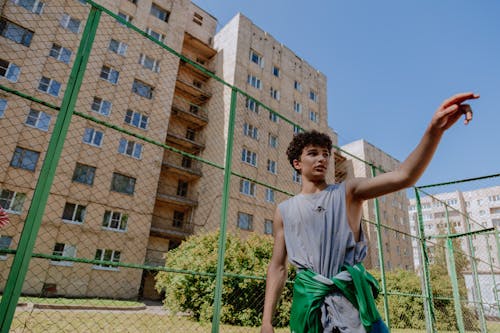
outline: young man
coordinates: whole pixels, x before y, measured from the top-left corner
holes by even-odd
[[[328,185],[325,180],[328,169],[332,143],[328,136],[314,131],[297,134],[288,147],[287,153],[290,163],[302,176],[302,188],[299,194],[281,203],[276,210],[273,223],[274,245],[272,257],[268,268],[263,316],[262,333],[274,332],[272,320],[276,305],[287,278],[287,260],[298,269],[298,277],[295,282],[293,303],[290,324],[293,333],[320,332],[385,332],[378,313],[373,307],[373,297],[359,298],[365,288],[373,282],[360,264],[366,254],[366,245],[361,227],[362,205],[364,201],[409,187],[415,184],[429,164],[444,132],[465,115],[465,125],[472,120],[472,111],[465,101],[480,98],[475,93],[460,93],[444,101],[435,113],[420,142],[398,169],[372,178],[353,178],[340,184]],[[319,298],[307,300],[317,294],[324,293]],[[343,281],[351,281],[351,285],[347,287]]]

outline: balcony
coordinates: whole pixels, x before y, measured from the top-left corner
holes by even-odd
[[[152,225],[150,231],[150,235],[153,236],[171,239],[173,238],[176,239],[184,240],[193,233],[193,225],[190,223],[185,223],[180,227],[174,227],[171,219],[161,218],[163,217],[154,216],[152,221]]]
[[[190,80],[190,78],[185,76],[178,75],[176,82],[175,95],[183,97],[188,100],[192,103],[197,105],[201,105],[207,102],[211,98],[212,94],[204,89],[201,81],[194,80]]]
[[[205,148],[204,140],[204,136],[202,132],[190,130],[184,135],[177,132],[169,129],[167,132],[167,139],[166,143],[174,144],[180,147],[184,150],[189,153],[195,153],[200,151]]]
[[[214,57],[217,53],[217,51],[207,44],[201,40],[187,32],[186,31],[184,35],[183,48],[183,53],[189,53],[189,51],[194,52],[199,55],[208,60]]]
[[[195,160],[183,155],[166,150],[163,158],[162,165],[164,168],[169,169],[169,172],[175,173],[181,176],[186,179],[191,180],[197,179],[202,176],[201,167],[201,162]]]
[[[197,126],[205,126],[208,122],[208,118],[207,113],[205,109],[193,104],[189,103],[183,103],[179,102],[180,98],[175,97],[172,106],[172,114],[188,122]]]
[[[146,255],[144,264],[150,266],[155,266],[164,267],[165,265],[165,260],[164,256],[165,252],[163,251],[148,248],[146,251]]]
[[[161,186],[161,183],[157,192],[156,199],[166,203],[168,203],[185,206],[189,206],[194,207],[198,205],[197,196],[191,195],[189,192],[185,195],[179,195],[176,188],[170,187]]]

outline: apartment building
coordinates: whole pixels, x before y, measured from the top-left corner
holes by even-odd
[[[288,142],[299,129],[269,110],[275,110],[305,129],[316,129],[330,133],[336,144],[336,134],[327,126],[326,77],[240,13],[216,34],[217,19],[188,0],[125,0],[117,1],[103,0],[98,3],[174,50],[200,65],[195,66],[178,58],[105,13],[101,17],[75,110],[99,121],[73,116],[33,252],[136,264],[163,265],[165,252],[176,247],[190,235],[215,230],[220,226],[223,171],[189,156],[198,156],[217,165],[224,165],[229,123],[230,89],[210,77],[213,72],[249,95],[238,94],[232,163],[233,171],[246,179],[232,175],[227,229],[244,237],[250,233],[272,234],[272,219],[276,204],[286,198],[300,189],[300,176],[291,169],[284,153]],[[0,84],[60,106],[90,8],[83,0],[1,1],[0,32]],[[57,114],[52,108],[0,91],[0,171],[0,203],[11,215],[11,224],[0,231],[0,246],[16,249]],[[32,259],[23,290],[24,294],[123,298],[156,297],[153,272],[103,265],[92,265],[56,260]],[[133,136],[120,133],[98,122],[110,123],[127,131],[167,145],[169,149],[147,143]],[[0,260],[0,281],[5,283],[13,255],[1,255]]]
[[[379,217],[382,225],[381,230],[383,254],[385,268],[389,270],[401,269],[408,270],[413,270],[413,254],[410,240],[410,227],[407,214],[408,201],[405,189],[379,198]],[[345,154],[346,160],[341,164],[347,174],[347,178],[358,177],[372,177],[371,167],[361,160],[367,161],[386,171],[394,170],[399,166],[400,162],[377,147],[362,139],[340,147],[345,151],[359,158],[357,159]],[[363,219],[369,221],[363,224],[363,228],[368,245],[368,253],[364,263],[367,268],[379,268],[380,266],[377,236],[377,229],[374,223],[376,221],[374,200],[368,200],[363,205]]]
[[[468,191],[458,191],[434,194],[430,196],[421,196],[422,219],[424,224],[424,231],[426,236],[445,235],[448,231],[448,220],[451,233],[464,233],[469,231],[478,231],[483,229],[500,227],[500,185],[491,187]],[[467,237],[460,238],[461,251],[470,257],[472,250],[476,259],[478,272],[489,274],[492,270],[497,273],[500,271],[497,243],[494,234],[490,233],[478,233],[471,236],[472,246],[470,251]],[[412,234],[418,235],[418,227],[416,199],[412,198],[408,209]],[[416,270],[421,266],[420,256],[415,254],[414,259]],[[421,253],[417,242],[413,241],[414,254]],[[431,241],[426,244],[431,254],[433,253],[433,245],[436,241]]]

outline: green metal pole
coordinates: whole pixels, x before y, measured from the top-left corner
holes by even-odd
[[[426,243],[425,234],[420,197],[418,188],[414,188],[415,192],[416,201],[418,214],[417,215],[419,226],[419,233],[421,252],[421,263],[423,272],[423,282],[425,295],[425,299],[424,306],[425,310],[426,324],[427,332],[431,332],[433,333],[437,332],[435,325],[435,321],[433,301],[433,297],[430,280],[429,262],[427,254],[427,250]]]
[[[382,290],[384,297],[384,312],[385,320],[386,324],[390,332],[390,325],[389,306],[388,299],[386,282],[384,261],[383,244],[381,230],[381,223],[380,218],[379,203],[377,198],[375,198],[374,201],[376,229],[377,233],[377,240],[379,256],[379,263],[381,274],[382,286]],[[370,165],[371,171],[371,176],[374,177],[376,176],[376,169],[374,165]]]
[[[454,254],[453,240],[448,237],[446,241],[447,258],[447,262],[448,270],[452,284],[453,297],[454,301],[454,305],[457,322],[458,329],[460,333],[464,333],[465,331],[462,312],[458,282]],[[445,207],[446,218],[447,224],[447,233],[449,236],[452,232],[449,219],[449,215],[448,204]]]
[[[234,142],[234,129],[236,114],[237,91],[232,88],[231,95],[231,99],[228,129],[228,136],[226,149],[226,153],[222,199],[221,215],[219,239],[218,257],[216,277],[216,283],[214,299],[214,311],[212,321],[212,333],[219,333],[220,316],[222,304],[222,289],[224,269],[224,258],[226,246],[226,237],[227,219],[230,191],[230,183],[232,160],[232,153]]]
[[[467,235],[469,252],[471,256],[471,265],[474,282],[475,291],[474,295],[476,296],[474,298],[475,304],[480,304],[478,309],[481,328],[481,332],[485,333],[487,332],[487,328],[484,313],[483,303],[481,290],[478,278],[478,273],[476,261],[474,248],[472,240],[472,235]],[[465,219],[466,226],[467,228],[467,232],[471,232],[470,222],[468,214]]]
[[[99,21],[101,13],[92,7],[90,12],[69,79],[59,112],[37,183],[20,238],[18,247],[8,277],[0,305],[0,333],[8,333],[10,328],[28,269],[33,250],[44,212],[50,190],[69,126],[88,60]]]

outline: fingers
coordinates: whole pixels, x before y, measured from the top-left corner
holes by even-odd
[[[463,104],[459,106],[462,115],[463,113],[465,117],[464,122],[465,126],[466,125],[471,121],[473,116],[473,112],[469,104]]]
[[[466,93],[460,93],[453,96],[446,100],[442,103],[441,108],[445,109],[449,106],[455,104],[460,104],[465,101],[467,100],[476,99],[480,97],[481,96],[472,92],[468,92]]]

